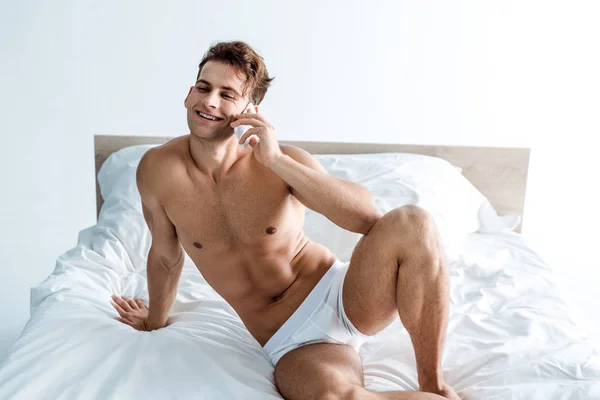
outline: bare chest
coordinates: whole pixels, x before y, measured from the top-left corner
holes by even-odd
[[[232,255],[251,250],[253,254],[268,253],[278,249],[284,243],[290,244],[302,229],[304,212],[302,205],[290,194],[287,184],[270,170],[255,167],[251,170],[241,171],[232,174],[215,185],[193,177],[174,182],[169,198],[165,201],[165,208],[177,231],[179,239],[190,256],[197,255],[200,260],[203,255]]]

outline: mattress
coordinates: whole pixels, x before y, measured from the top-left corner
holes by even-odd
[[[101,235],[94,227],[81,233],[79,245],[62,256],[60,265],[48,279],[32,290],[32,316],[0,367],[0,399],[115,399],[126,398],[281,399],[274,384],[272,365],[259,345],[246,330],[235,312],[204,280],[187,257],[176,300],[166,328],[150,332],[138,332],[114,320],[115,313],[109,302],[111,294],[136,295],[147,301],[146,277],[138,271],[116,271],[96,262],[94,254],[85,247],[93,235]],[[451,263],[451,309],[443,365],[448,383],[473,399],[600,399],[600,355],[598,343],[580,329],[561,293],[561,287],[552,268],[523,243],[521,236],[515,233],[474,234],[469,238],[459,259]],[[414,355],[407,333],[398,319],[361,347],[360,353],[364,364],[365,386],[373,391],[418,389]]]
[[[97,224],[80,231],[76,246],[59,257],[54,270],[44,281],[31,289],[31,317],[0,366],[0,399],[280,399],[273,378],[274,367],[260,346],[245,328],[235,311],[208,285],[188,256],[185,261],[175,301],[165,328],[149,332],[140,332],[115,320],[117,313],[110,303],[112,294],[141,298],[148,305],[145,264],[149,243],[147,230],[137,202],[127,202],[124,193],[135,193],[129,180],[119,198],[111,198],[114,187],[103,186],[106,201]],[[587,334],[575,309],[570,306],[554,267],[543,261],[524,241],[520,234],[502,230],[491,232],[472,232],[466,236],[449,259],[451,282],[451,304],[446,343],[442,364],[447,382],[459,392],[472,399],[600,399],[600,345],[597,338]],[[414,354],[408,334],[398,319],[360,348],[366,388],[377,391],[418,389]],[[338,239],[338,252],[350,255],[353,241]]]

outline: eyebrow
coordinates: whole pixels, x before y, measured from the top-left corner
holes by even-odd
[[[220,88],[234,92],[236,95],[241,96],[236,90],[231,87],[227,86],[223,86]],[[199,80],[195,83],[201,83],[205,84],[209,86],[213,86],[209,82],[203,79],[197,79]]]

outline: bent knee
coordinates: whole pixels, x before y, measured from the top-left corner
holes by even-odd
[[[325,398],[338,399],[345,399],[362,398],[353,396],[357,395],[357,389],[353,386],[362,387],[364,380],[361,359],[357,352],[349,346],[325,343],[319,343],[301,347],[291,351],[282,357],[277,364],[274,372],[276,386],[283,397],[289,400],[312,398],[319,399]]]
[[[364,399],[366,390],[361,386],[337,379],[322,379],[317,381],[303,380],[295,380],[292,384],[291,380],[281,379],[275,381],[278,390],[283,397],[289,400],[302,400],[307,398],[329,400],[359,400]],[[307,383],[311,387],[306,387]]]
[[[406,204],[406,205],[396,208],[387,213],[392,217],[404,224],[407,224],[414,227],[418,226],[427,229],[435,228],[435,222],[433,216],[428,211],[421,207],[413,204]]]
[[[426,210],[414,204],[408,204],[391,210],[382,216],[377,223],[382,228],[387,230],[391,229],[396,233],[421,237],[428,236],[438,236],[438,232],[436,223],[432,215]]]
[[[318,394],[315,398],[317,399],[336,400],[363,400],[365,397],[366,389],[360,386],[349,384],[340,384],[336,386],[330,386],[322,390]]]

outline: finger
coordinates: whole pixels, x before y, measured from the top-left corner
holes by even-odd
[[[238,143],[241,144],[245,143],[245,142],[248,138],[249,137],[254,134],[258,135],[258,134],[261,130],[261,128],[252,128],[248,130],[247,130],[241,137]]]
[[[121,300],[116,296],[112,295],[111,297],[113,301],[111,304],[117,311],[122,317],[124,315],[126,311],[116,302]]]
[[[135,299],[138,305],[138,307],[142,308],[146,308],[145,303],[140,299]]]
[[[131,311],[131,308],[123,296],[119,297],[115,297],[114,300],[123,310],[127,311]]]
[[[124,316],[126,313],[126,312],[122,307],[117,304],[113,303],[110,304],[116,309],[120,316]]]
[[[262,122],[266,125],[269,125],[269,123],[262,115],[258,114],[252,114],[256,116],[253,118],[255,118]]]
[[[254,136],[250,137],[248,144],[252,147],[254,148],[260,141],[260,140],[257,136]]]
[[[130,306],[132,309],[133,310],[137,310],[139,308],[137,302],[133,299],[128,299],[127,301]]]
[[[241,125],[250,125],[256,127],[265,126],[266,124],[262,121],[261,121],[257,118],[251,117],[247,117],[246,118],[247,114],[240,114],[244,116],[243,118],[238,119],[230,124],[233,127]]]
[[[245,112],[240,114],[235,114],[234,116],[238,118],[253,118],[258,119],[264,122],[266,122],[266,121],[262,115],[257,112],[257,109],[247,108],[249,109]]]
[[[268,124],[268,123],[265,118],[261,115],[257,113],[254,113],[254,110],[241,114],[236,114],[235,116],[237,121],[237,118],[253,118],[258,120],[266,124]]]

